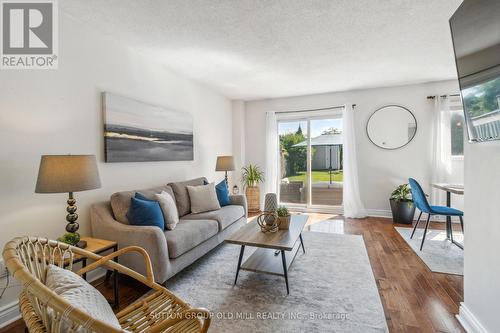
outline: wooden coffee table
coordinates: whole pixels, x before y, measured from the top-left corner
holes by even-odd
[[[232,235],[225,239],[225,242],[240,245],[241,247],[234,284],[236,284],[238,276],[240,270],[244,270],[261,273],[283,276],[285,279],[287,294],[289,294],[288,269],[294,260],[300,246],[305,254],[305,250],[301,233],[308,220],[308,215],[292,215],[289,230],[280,230],[274,233],[263,233],[255,220],[245,225]],[[242,260],[244,253],[245,245],[259,248],[242,264]],[[281,259],[279,255],[281,252]]]

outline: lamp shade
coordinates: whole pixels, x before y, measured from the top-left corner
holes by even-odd
[[[218,156],[217,159],[216,166],[216,170],[214,171],[234,171],[235,169],[233,156]]]
[[[41,159],[35,193],[65,193],[82,191],[94,189],[101,187],[95,155],[43,155]]]

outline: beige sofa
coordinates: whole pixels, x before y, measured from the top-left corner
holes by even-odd
[[[154,188],[113,193],[109,202],[98,203],[91,206],[91,229],[93,237],[118,241],[119,248],[133,245],[140,246],[146,249],[151,258],[156,283],[162,283],[201,257],[222,242],[225,238],[247,222],[247,205],[245,196],[241,195],[231,196],[231,205],[225,206],[218,210],[199,214],[191,214],[189,197],[186,186],[202,185],[207,180],[203,177],[183,182],[177,182]],[[138,226],[130,225],[126,216],[130,204],[130,200],[138,191],[149,198],[154,198],[154,194],[165,190],[174,197],[180,217],[180,221],[174,230],[163,230],[154,226]],[[142,259],[132,253],[120,257],[120,263],[140,273],[145,274],[145,269]]]

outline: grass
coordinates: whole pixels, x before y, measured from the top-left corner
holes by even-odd
[[[329,171],[327,170],[323,170],[321,171],[312,171],[312,182],[329,182],[330,178]],[[305,182],[306,178],[306,172],[299,172],[298,175],[287,177],[290,181],[301,181]],[[341,182],[343,181],[343,171],[332,171],[332,181]]]

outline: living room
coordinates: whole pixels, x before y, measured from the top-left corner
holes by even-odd
[[[44,0],[32,8],[34,1],[2,0],[2,61],[0,71],[1,162],[0,241],[4,260],[0,260],[0,332],[67,332],[72,325],[77,332],[235,332],[433,332],[498,332],[500,327],[495,305],[500,296],[498,259],[498,166],[500,90],[499,72],[500,46],[499,6],[496,0],[398,1],[160,1]],[[461,48],[470,56],[472,48],[489,50],[474,73],[463,74]],[[97,298],[88,306],[79,301],[71,280]],[[471,97],[470,90],[485,82],[485,89]],[[51,258],[39,257],[51,248]],[[112,303],[95,305],[104,297]]]

